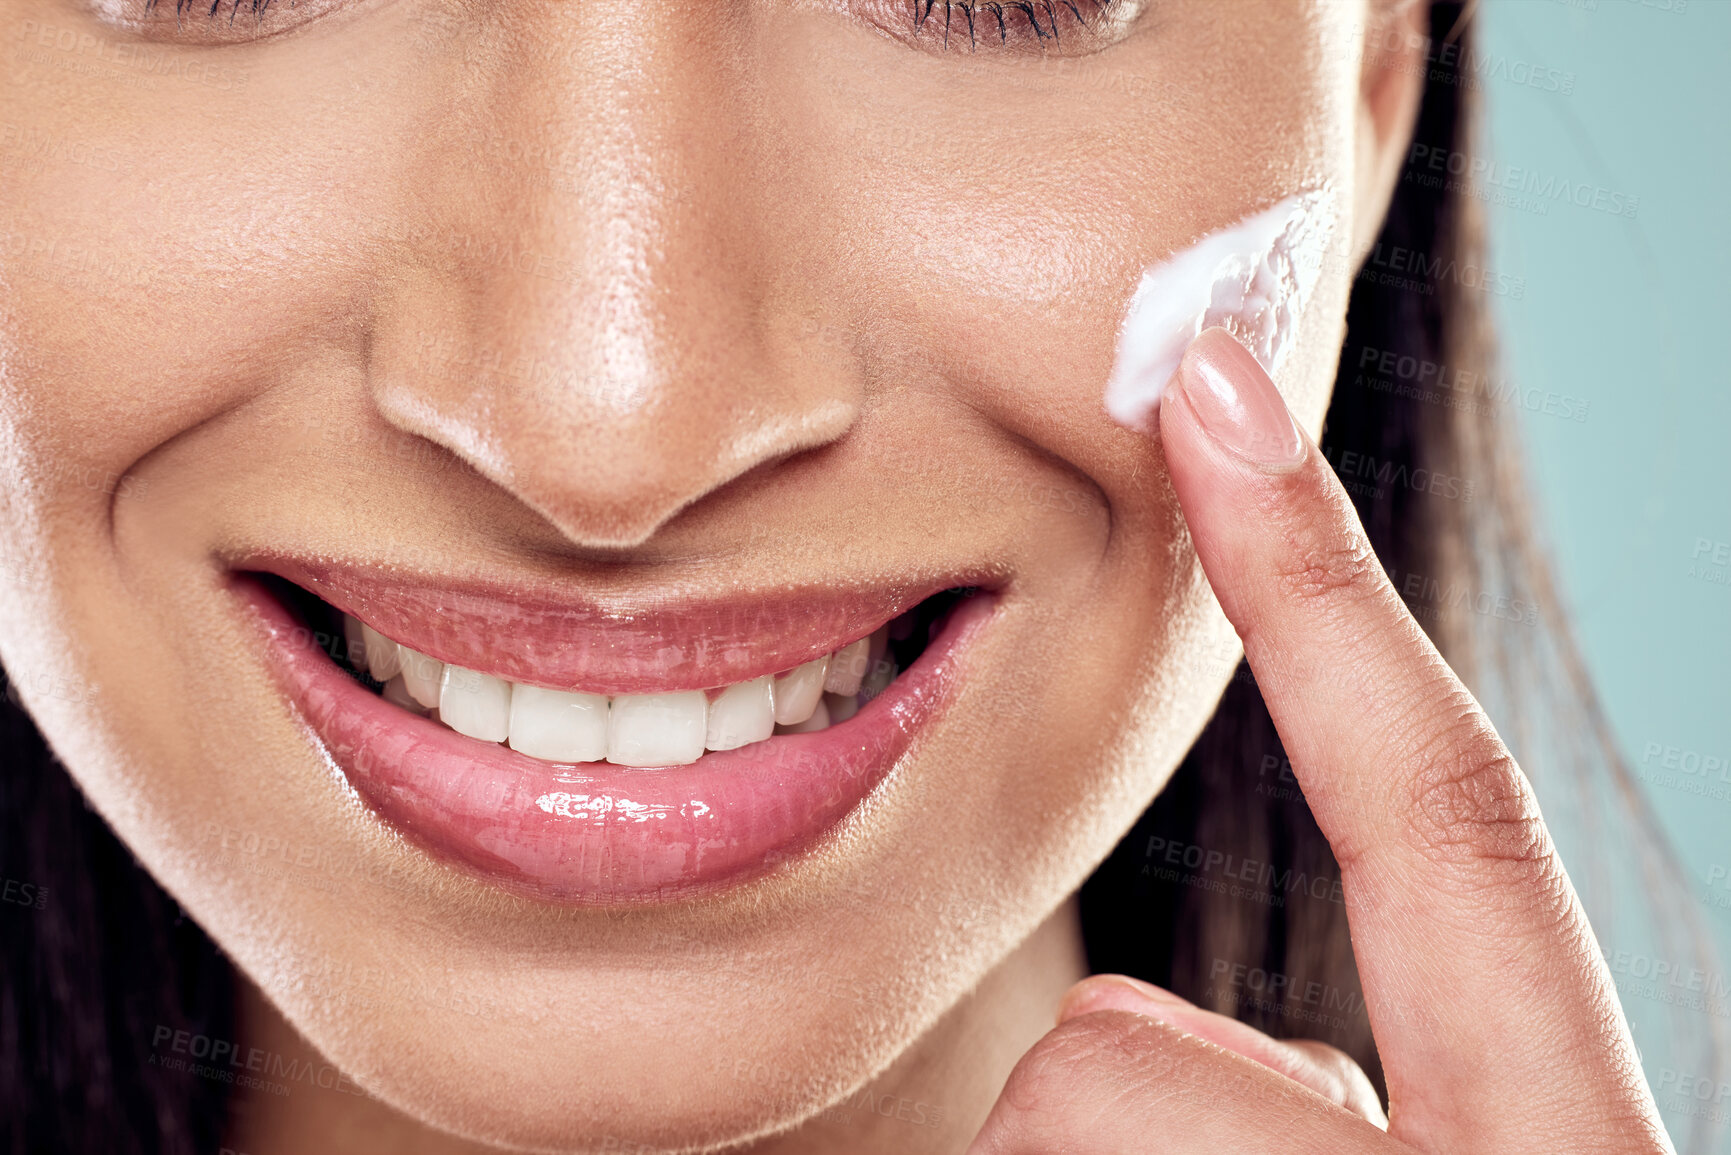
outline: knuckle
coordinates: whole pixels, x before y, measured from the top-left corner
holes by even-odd
[[[1295,1038],[1284,1040],[1286,1045],[1301,1051],[1320,1068],[1332,1076],[1343,1080],[1349,1072],[1362,1072],[1357,1063],[1341,1049],[1320,1040]]]
[[[1535,797],[1522,771],[1486,719],[1475,710],[1459,724],[1449,728],[1419,761],[1420,769],[1412,779],[1408,813],[1413,842],[1437,865],[1517,875],[1529,880],[1556,870],[1555,851],[1542,822]]]
[[[1323,1085],[1312,1088],[1336,1104],[1386,1128],[1386,1118],[1372,1082],[1362,1067],[1342,1050],[1319,1040],[1299,1040],[1287,1040],[1287,1045],[1301,1051],[1312,1065]]]
[[[1284,592],[1298,600],[1322,600],[1367,592],[1385,580],[1384,571],[1367,538],[1360,532],[1350,532],[1343,536],[1332,533],[1314,535],[1307,533],[1292,543],[1290,551],[1277,566],[1275,577]]]
[[[1167,1045],[1170,1029],[1152,1020],[1125,1012],[1109,1011],[1084,1015],[1064,1023],[1043,1037],[1016,1065],[1005,1084],[998,1103],[1013,1119],[1015,1133],[1027,1136],[1062,1133],[1078,1099],[1104,1085],[1155,1084],[1170,1065]]]
[[[1101,1012],[1073,1018],[1045,1035],[1015,1067],[1006,1084],[1003,1097],[1021,1110],[1037,1111],[1053,1103],[1061,1103],[1073,1097],[1077,1082],[1105,1069],[1116,1070],[1139,1063],[1151,1048],[1149,1020],[1123,1012]]]

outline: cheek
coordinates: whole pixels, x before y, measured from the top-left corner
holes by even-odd
[[[77,32],[14,54],[20,69],[1,104],[0,177],[0,655],[9,670],[29,673],[28,704],[94,799],[109,813],[124,812],[128,842],[142,850],[193,831],[192,816],[211,813],[216,802],[196,792],[200,734],[218,727],[210,714],[187,706],[193,691],[214,702],[231,693],[207,657],[233,644],[211,636],[202,590],[175,588],[167,599],[154,578],[209,546],[196,521],[168,518],[192,494],[288,456],[292,439],[253,438],[241,454],[214,455],[200,438],[277,389],[327,392],[344,384],[361,267],[356,256],[377,250],[367,232],[391,216],[377,192],[390,184],[377,156],[402,154],[356,148],[370,127],[335,104],[366,104],[348,85],[356,74],[385,81],[390,37],[360,43],[336,65],[303,46],[265,69],[263,53],[223,53],[233,72],[152,73],[138,61],[162,60],[164,50],[117,53],[115,36],[69,4],[31,5],[40,27],[53,19]],[[0,0],[0,44],[26,24],[23,4]],[[374,117],[417,100],[379,101]],[[229,89],[187,78],[229,75]],[[150,536],[127,540],[126,527],[141,524]],[[182,52],[176,58],[213,60],[217,53]],[[370,131],[398,134],[402,127],[374,122]]]
[[[1316,16],[1301,4],[1234,7],[1176,2],[1153,31],[1093,58],[1022,70],[940,59],[808,53],[800,90],[786,93],[791,155],[809,160],[785,169],[791,228],[830,241],[818,266],[843,283],[833,294],[856,310],[850,326],[870,336],[872,369],[886,394],[911,389],[948,398],[1016,441],[1023,473],[1059,469],[1106,526],[1083,600],[1055,563],[1039,593],[1055,605],[1087,600],[1077,614],[1101,630],[1094,650],[1075,630],[1056,634],[1049,660],[1093,695],[1115,692],[1114,678],[1131,684],[1132,722],[1119,752],[1053,786],[1114,809],[1065,847],[1043,846],[1033,807],[997,819],[1043,861],[1083,861],[1109,847],[1093,843],[1151,794],[1201,726],[1240,655],[1198,569],[1157,453],[1106,417],[1102,398],[1123,313],[1144,268],[1208,233],[1302,189],[1331,186],[1350,204],[1356,76],[1343,16]],[[1316,430],[1333,380],[1348,282],[1343,222],[1280,382],[1300,419]],[[1061,747],[1065,711],[1053,707],[1024,737],[1035,748]],[[1042,536],[1042,561],[1061,547]],[[1077,702],[1072,716],[1092,717],[1087,702]],[[1141,647],[1117,644],[1133,631]]]
[[[1144,268],[1206,233],[1297,190],[1326,184],[1349,192],[1354,80],[1343,32],[1297,5],[1265,5],[1253,18],[1206,3],[1163,7],[1150,30],[1096,56],[1041,62],[1008,62],[896,55],[862,60],[858,44],[825,58],[820,44],[784,105],[804,111],[788,120],[800,155],[819,159],[795,169],[788,202],[817,207],[799,227],[810,235],[836,234],[826,266],[847,283],[842,298],[856,303],[855,325],[874,336],[873,356],[887,380],[945,390],[1095,479],[1112,499],[1129,468],[1105,422],[1101,400],[1124,310]],[[1300,351],[1288,390],[1303,417],[1325,397],[1332,358]],[[1313,311],[1326,316],[1344,307],[1345,262],[1331,260]],[[1310,326],[1325,345],[1334,325]]]
[[[0,332],[10,352],[6,420],[53,449],[56,468],[75,458],[82,468],[119,474],[164,442],[286,380],[312,379],[305,367],[326,348],[359,344],[346,319],[360,317],[361,262],[378,249],[378,222],[390,218],[391,165],[412,165],[408,151],[359,149],[360,139],[402,137],[408,128],[397,109],[429,103],[402,86],[403,99],[366,101],[355,84],[401,85],[386,33],[361,43],[336,61],[315,42],[205,51],[130,42],[70,4],[54,5],[54,19],[23,20],[18,3],[0,3],[0,22],[13,29],[34,25],[57,47],[31,47],[7,99],[6,120],[31,163],[0,165],[0,224]]]

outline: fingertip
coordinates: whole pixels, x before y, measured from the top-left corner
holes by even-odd
[[[1163,399],[1162,410],[1176,400],[1186,407],[1200,429],[1238,461],[1264,472],[1285,473],[1301,467],[1308,454],[1308,443],[1271,378],[1250,352],[1224,328],[1214,327],[1199,334],[1187,348]]]
[[[1194,1006],[1179,996],[1151,984],[1122,975],[1110,974],[1090,976],[1070,988],[1061,999],[1057,1015],[1058,1025],[1082,1015],[1111,1009],[1161,1018],[1161,1010]]]

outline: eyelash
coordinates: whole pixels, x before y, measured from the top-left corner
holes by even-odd
[[[262,20],[267,11],[271,6],[274,0],[226,0],[230,4],[229,23],[232,25],[242,3],[246,3],[251,16],[256,20]],[[184,16],[203,6],[201,0],[175,0],[175,14],[177,22]],[[207,19],[213,19],[217,17],[225,0],[212,0],[211,6],[205,14]],[[152,13],[157,9],[159,0],[145,0],[145,13]]]
[[[1095,19],[1108,15],[1121,0],[907,0],[911,4],[915,36],[932,26],[940,12],[943,20],[936,22],[947,49],[952,27],[965,24],[971,51],[982,34],[988,38],[995,28],[999,44],[1007,44],[1011,36],[1032,33],[1039,43],[1050,39],[1055,45],[1061,42],[1059,23],[1067,18],[1083,29],[1089,28],[1089,18],[1083,11],[1091,9]]]

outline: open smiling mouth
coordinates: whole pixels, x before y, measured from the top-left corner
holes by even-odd
[[[272,559],[236,575],[235,587],[264,626],[268,663],[318,744],[377,815],[424,850],[528,898],[577,905],[655,902],[678,898],[757,875],[817,844],[884,779],[952,693],[960,652],[997,603],[994,595],[960,582],[933,589],[785,595],[772,605],[755,602],[674,603],[632,612],[575,603],[548,591],[508,596],[485,586],[418,583],[364,569]]]

